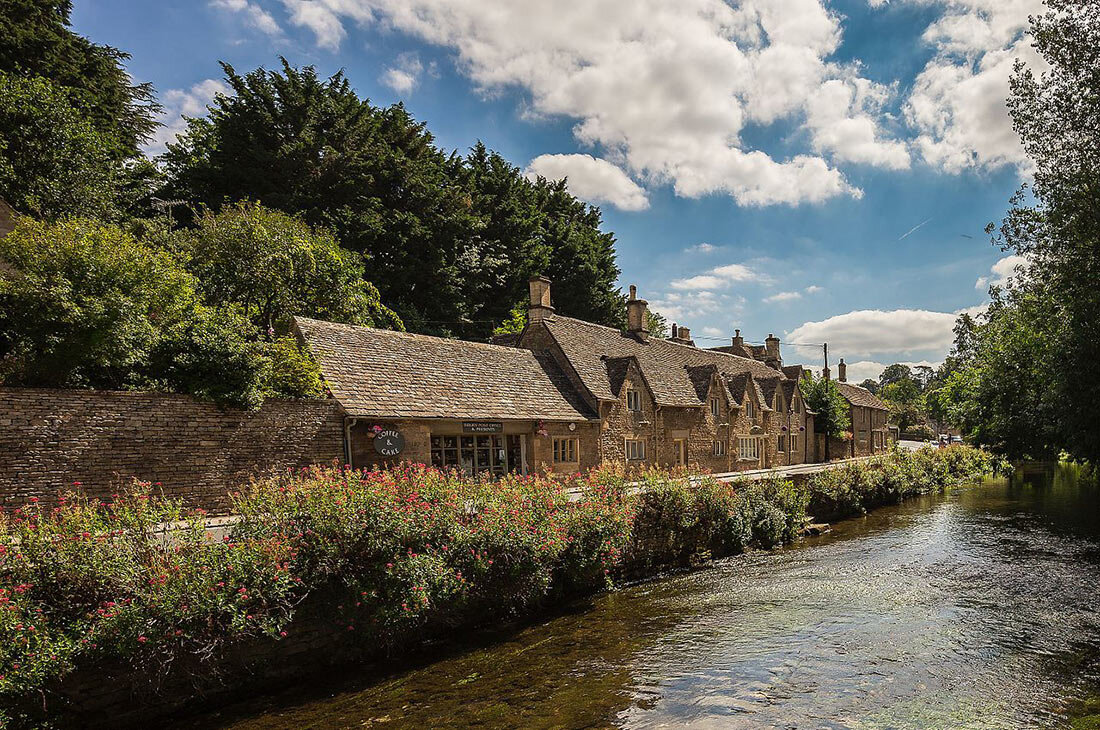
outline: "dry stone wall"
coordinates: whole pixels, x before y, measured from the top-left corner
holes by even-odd
[[[244,483],[254,474],[343,459],[342,411],[333,400],[269,400],[257,411],[224,408],[186,396],[143,392],[0,388],[0,505],[24,504],[31,496],[47,501],[55,499],[59,490],[79,484],[79,488],[94,496],[105,497],[134,477],[160,484],[165,494],[216,512],[224,511],[227,492]]]

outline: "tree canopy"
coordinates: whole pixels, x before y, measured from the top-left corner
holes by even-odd
[[[616,325],[624,317],[612,234],[601,231],[601,213],[570,195],[561,181],[529,180],[515,167],[479,143],[465,157],[440,151],[423,124],[415,121],[400,104],[381,109],[358,97],[341,72],[325,80],[311,67],[296,69],[284,60],[280,71],[255,70],[243,75],[222,64],[233,95],[216,97],[208,116],[190,120],[187,131],[164,157],[168,180],[164,195],[217,209],[225,204],[247,199],[301,217],[305,222],[331,230],[342,246],[363,256],[368,277],[377,287],[384,302],[414,331],[486,339],[525,296],[528,277],[538,273],[554,279],[554,305],[561,313]]]
[[[824,434],[831,438],[842,438],[846,432],[850,432],[851,424],[850,406],[833,381],[823,378],[815,378],[808,370],[803,372],[803,379],[800,386],[803,397],[810,410],[814,411],[814,428],[816,433]]]

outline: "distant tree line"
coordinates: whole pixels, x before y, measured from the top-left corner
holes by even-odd
[[[12,385],[169,389],[251,406],[270,395],[310,395],[320,388],[315,367],[287,335],[293,314],[485,341],[496,329],[513,329],[526,308],[527,279],[539,273],[554,280],[554,307],[564,314],[619,327],[624,320],[613,233],[602,230],[601,212],[568,194],[564,181],[533,180],[479,142],[466,155],[445,152],[401,104],[380,108],[358,97],[342,73],[321,79],[312,67],[295,68],[281,58],[280,70],[243,73],[223,64],[231,95],[218,95],[204,116],[188,120],[186,130],[160,160],[149,160],[140,149],[156,129],[159,106],[149,84],[133,84],[124,66],[128,54],[83,38],[71,30],[69,0],[7,0],[0,16],[0,196],[20,214],[15,232],[0,240],[0,383]]]

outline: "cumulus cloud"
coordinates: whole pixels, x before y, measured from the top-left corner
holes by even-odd
[[[794,291],[788,291],[786,292],[780,292],[763,298],[763,302],[768,303],[776,303],[792,301],[801,299],[802,295],[800,292]]]
[[[205,114],[208,106],[218,94],[231,95],[233,90],[223,81],[216,79],[207,79],[193,85],[190,89],[174,89],[164,92],[161,97],[163,109],[159,120],[161,124],[154,133],[153,138],[144,148],[149,155],[156,155],[165,152],[168,143],[174,141],[178,135],[186,130],[186,117],[197,117]]]
[[[1017,255],[1010,255],[999,260],[992,265],[989,276],[980,276],[975,283],[975,289],[985,290],[992,286],[1004,287],[1008,284],[1019,268],[1025,268],[1029,262],[1026,257]]]
[[[828,343],[832,353],[839,357],[863,357],[879,353],[946,352],[954,341],[953,328],[957,317],[955,313],[936,312],[924,310],[901,309],[892,311],[872,310],[854,311],[819,321],[806,322],[787,334],[787,340],[796,343]],[[816,349],[804,350],[807,355],[814,354]]]
[[[846,377],[848,382],[858,384],[867,379],[877,380],[888,365],[896,363],[885,363],[867,360],[855,361],[857,362],[846,363]],[[926,360],[916,362],[908,361],[898,363],[913,368],[923,366],[937,368],[943,363]],[[833,366],[834,377],[837,372]]]
[[[400,94],[410,94],[418,84],[424,67],[416,54],[408,53],[398,55],[397,64],[384,70],[379,79],[382,83]]]
[[[805,293],[810,294],[815,294],[824,291],[823,287],[816,285],[810,285],[805,288]]]
[[[228,12],[241,14],[249,25],[271,36],[282,36],[282,30],[273,16],[258,4],[247,0],[211,0],[210,6]]]
[[[673,290],[688,291],[706,291],[724,288],[735,282],[739,282],[756,280],[762,281],[768,278],[742,264],[729,264],[713,268],[707,273],[671,281],[669,285]]]
[[[734,296],[707,291],[691,292],[692,293],[671,292],[656,297],[650,300],[650,307],[673,322],[688,323],[694,320],[714,315],[720,315],[732,321],[740,316],[747,301],[743,296]]]
[[[645,191],[618,167],[608,161],[585,154],[544,154],[532,160],[524,172],[531,178],[538,176],[554,180],[568,177],[568,188],[572,194],[590,203],[608,203],[622,210],[637,211],[648,208],[649,202]]]
[[[575,119],[574,135],[579,142],[601,150],[599,156],[622,167],[633,178],[647,183],[670,184],[682,197],[727,194],[743,205],[799,204],[861,194],[833,164],[839,161],[899,168],[909,164],[904,145],[890,138],[877,123],[877,110],[893,89],[859,77],[858,66],[832,60],[841,38],[840,18],[821,0],[683,0],[672,4],[663,0],[560,2],[542,0],[283,0],[293,23],[313,30],[320,46],[336,49],[345,37],[344,22],[378,23],[456,52],[460,69],[485,91],[518,88],[527,95],[530,114]],[[746,123],[766,124],[785,119],[805,128],[813,148],[781,158],[751,147],[741,136]]]
[[[1025,170],[1028,164],[1007,112],[1008,82],[1015,60],[1020,59],[1034,68],[1045,69],[1045,64],[1032,47],[1028,30],[1028,15],[1043,12],[1043,0],[900,0],[913,3],[944,5],[944,14],[926,29],[922,39],[936,49],[936,53],[916,78],[905,106],[905,117],[918,133],[914,145],[924,160],[949,172],[958,172],[969,167],[991,167],[1013,163]]]

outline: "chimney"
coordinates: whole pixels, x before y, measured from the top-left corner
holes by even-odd
[[[735,329],[735,334],[732,340],[732,344],[734,348],[742,348],[744,344],[744,340],[741,334],[739,329]]]
[[[676,340],[678,336],[678,329],[676,323],[672,323],[671,328],[671,335],[670,339]]]
[[[838,381],[844,383],[842,382],[847,382],[846,377],[846,365],[843,358],[841,358],[837,366]]]
[[[648,304],[645,300],[637,298],[637,291],[636,286],[632,284],[629,288],[629,297],[626,303],[628,331],[637,336],[644,341],[648,339],[648,334],[646,329],[647,311]]]
[[[551,281],[547,278],[542,276],[536,276],[529,279],[530,302],[528,316],[528,322],[537,322],[553,314],[554,309],[551,305],[550,292]]]
[[[765,341],[766,364],[776,369],[780,369],[782,362],[780,354],[780,340],[773,335],[775,334],[770,334]]]
[[[690,329],[684,326],[680,326],[675,337],[673,339],[680,343],[694,346],[694,343],[691,339]]]

